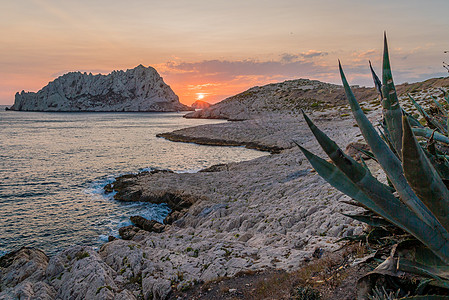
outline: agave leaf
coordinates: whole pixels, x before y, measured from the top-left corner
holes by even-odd
[[[358,125],[366,141],[371,148],[372,153],[375,155],[382,168],[385,172],[395,188],[403,202],[420,218],[429,225],[435,226],[441,228],[435,218],[415,194],[407,182],[402,170],[402,166],[400,161],[394,154],[384,141],[380,138],[375,129],[361,109],[347,81],[341,66],[341,64],[339,64],[340,73],[347,97],[352,111]]]
[[[386,35],[384,35],[384,46],[383,61],[382,84],[382,93],[383,97],[382,101],[383,111],[384,118],[394,147],[397,153],[401,153],[402,149],[402,111],[398,99],[392,76],[389,58],[387,40]]]
[[[415,261],[410,260],[406,259],[399,259],[398,264],[398,269],[402,271],[426,277],[429,277],[439,281],[441,283],[443,283],[446,288],[449,288],[449,281],[442,280],[444,279],[449,280],[449,273],[446,268],[434,268],[430,266],[421,264]]]
[[[421,115],[422,115],[429,125],[430,126],[437,129],[442,133],[444,134],[445,132],[447,135],[447,128],[441,124],[426,112],[424,110],[414,99],[410,94],[408,94],[409,98],[412,102]]]
[[[360,164],[351,157],[343,152],[334,141],[333,141],[312,122],[304,112],[302,112],[307,124],[322,148],[341,171],[352,181],[357,185],[367,184],[365,188],[369,189],[369,193],[376,191],[376,193],[385,194],[383,197],[392,197],[391,188],[378,181]],[[371,197],[371,195],[369,194],[366,196]]]
[[[410,94],[407,94],[412,103],[421,115],[425,118],[428,123],[432,124],[431,117],[416,101]]]
[[[408,117],[410,123],[413,127],[417,127],[424,128],[424,126],[415,118],[409,113],[403,109],[402,108],[402,113]]]
[[[425,246],[416,239],[408,239],[401,241],[397,244],[395,252],[401,259],[406,259],[411,260],[424,265],[436,268],[443,270],[449,274],[449,266],[445,263],[437,256]]]
[[[339,169],[334,165],[319,157],[313,154],[294,141],[320,176],[337,189],[360,203],[370,210],[383,217],[400,228],[405,229],[409,222],[417,222],[417,224],[423,223],[415,217],[409,209],[389,192],[388,191],[384,191],[386,195],[391,195],[383,198],[379,196],[377,198],[383,199],[382,205],[379,205],[375,202],[358,186]],[[404,217],[403,222],[399,222],[390,212],[394,212],[400,210]],[[373,184],[379,188],[378,192],[384,189],[377,184]],[[385,185],[385,190],[389,189],[389,187]]]
[[[406,117],[403,117],[403,126],[404,130],[403,143],[404,150],[402,154],[405,177],[417,195],[444,227],[449,231],[449,192],[439,175],[427,157],[415,138]]]
[[[447,187],[448,187],[449,173],[449,164],[445,158],[444,157],[440,157],[438,154],[435,156],[431,154],[423,149],[423,150],[437,172]]]
[[[359,164],[350,157],[344,154],[338,146],[316,127],[308,117],[304,114],[308,124],[323,149],[334,162],[336,166],[326,162],[301,147],[300,148],[309,160],[317,172],[332,185],[341,191],[365,205],[370,209],[405,231],[413,235],[434,251],[440,257],[444,260],[449,262],[449,238],[447,233],[436,220],[433,216],[428,222],[432,222],[430,226],[421,219],[391,193],[388,187],[378,181]],[[351,194],[347,193],[339,184],[331,180],[344,180],[346,185],[349,185],[348,181],[350,181],[358,187],[351,186]],[[324,169],[319,165],[324,165]],[[335,169],[340,170],[338,173]]]
[[[350,200],[342,200],[339,202],[345,203],[352,206],[366,208],[366,209],[368,208],[364,205],[356,201]]]
[[[295,145],[296,144],[306,157],[318,174],[334,187],[345,194],[364,205],[369,209],[381,215],[388,214],[376,204],[355,184],[341,171],[334,165],[319,157],[313,154],[304,148],[294,141]]]
[[[444,143],[449,145],[449,138],[444,135],[443,135],[440,133],[425,127],[421,128],[412,128],[413,133],[417,136],[421,136],[430,139],[433,133],[433,138],[437,141]]]
[[[385,227],[392,226],[392,224],[384,219],[376,216],[372,216],[360,214],[353,215],[351,214],[343,214],[343,215],[356,220],[367,224],[374,227]]]
[[[359,148],[355,146],[354,147],[354,148],[363,154],[367,156],[375,161],[377,161],[375,157],[370,151]]]
[[[449,96],[448,94],[444,89],[440,88],[440,89],[443,93],[443,97],[448,105],[449,105]]]
[[[440,111],[442,113],[445,115],[447,115],[447,111],[437,100],[432,94],[431,97],[433,101]]]
[[[422,295],[420,296],[415,296],[403,297],[399,299],[401,300],[442,300],[449,299],[449,296],[433,295]]]
[[[389,133],[388,129],[385,124],[380,123],[380,125],[384,131],[378,129],[378,131],[382,139],[386,142],[388,146],[395,156],[399,157],[399,156],[395,149]],[[377,162],[377,159],[376,160]]]
[[[361,164],[367,171],[368,172],[372,175],[372,174],[365,161],[363,158],[364,157],[360,157]]]
[[[449,133],[449,116],[447,113],[446,115],[446,128],[448,135]]]
[[[382,93],[382,84],[380,80],[376,74],[372,66],[371,61],[369,61],[369,64],[371,72],[376,89],[377,90],[380,97],[381,100],[383,98]]]

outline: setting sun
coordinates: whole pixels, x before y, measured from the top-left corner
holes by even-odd
[[[197,100],[201,100],[205,98],[206,94],[205,96],[205,93],[196,93],[196,96]]]

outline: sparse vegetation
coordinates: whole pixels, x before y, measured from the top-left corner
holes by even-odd
[[[90,254],[86,251],[78,251],[80,252],[76,253],[75,257],[77,260],[81,260],[82,259],[90,256]]]

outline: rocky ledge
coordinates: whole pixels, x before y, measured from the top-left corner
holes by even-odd
[[[192,110],[191,108],[180,103],[178,97],[162,78],[154,68],[140,65],[135,68],[125,71],[114,71],[107,75],[95,75],[78,72],[71,72],[59,77],[37,92],[26,92],[16,93],[14,104],[10,110],[25,111],[131,111],[135,112],[146,111],[163,112]]]

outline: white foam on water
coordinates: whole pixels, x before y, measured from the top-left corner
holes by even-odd
[[[106,194],[104,188],[105,186],[114,182],[115,180],[115,176],[109,176],[106,178],[102,179],[92,182],[89,187],[84,190],[84,194],[85,193],[92,196],[92,197],[96,199],[101,198],[111,200],[113,199],[113,197],[116,193],[115,191],[111,193]]]
[[[115,182],[115,176],[111,176],[109,177],[92,182],[90,186],[84,192],[87,194],[92,196],[93,200],[98,201],[104,200],[113,202],[116,207],[108,217],[98,221],[93,225],[102,232],[97,239],[102,242],[107,242],[109,236],[119,237],[118,230],[122,227],[133,225],[129,218],[132,216],[141,216],[147,219],[157,221],[162,223],[171,210],[165,203],[161,204],[155,204],[147,202],[123,202],[114,200],[113,196],[117,193],[116,192],[105,194],[104,187],[108,184]],[[155,170],[152,168],[145,168],[143,169],[139,169],[139,172]]]
[[[175,173],[179,174],[188,173],[192,174],[197,173],[202,169],[189,169],[185,170],[175,171]]]

